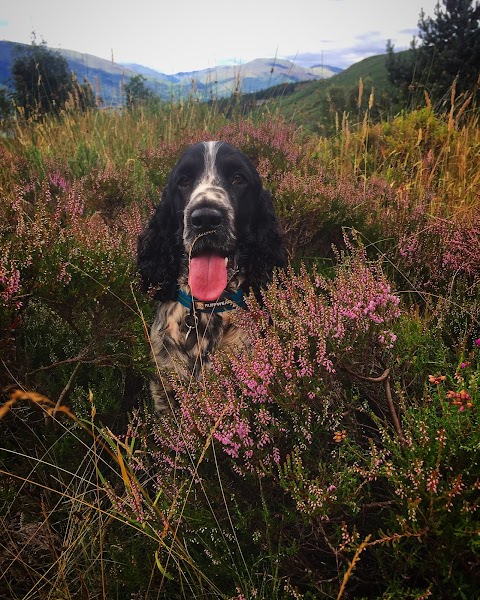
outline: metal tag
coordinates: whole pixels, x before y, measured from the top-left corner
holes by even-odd
[[[185,347],[187,351],[193,348],[193,347],[197,341],[197,335],[196,330],[198,322],[198,317],[194,313],[190,312],[185,318],[184,322],[187,328],[187,331],[185,337]]]

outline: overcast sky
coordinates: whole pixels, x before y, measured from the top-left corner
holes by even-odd
[[[127,2],[123,0],[11,0],[4,0],[0,9],[0,39],[29,43],[33,29],[39,42],[43,38],[50,47],[74,50],[121,62],[134,62],[167,73],[196,70],[223,64],[242,64],[254,58],[274,57],[295,59],[297,64],[308,66],[321,63],[344,68],[368,56],[384,53],[387,39],[391,39],[398,51],[407,48],[417,28],[421,8],[432,17],[437,0],[277,0],[135,0]]]

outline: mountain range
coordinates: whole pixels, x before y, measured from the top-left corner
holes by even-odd
[[[234,92],[248,93],[260,91],[278,84],[325,79],[343,70],[326,65],[315,65],[309,68],[298,66],[292,61],[274,58],[265,59],[261,58],[243,64],[223,66],[188,72],[181,72],[174,74],[165,74],[135,63],[120,64],[88,54],[84,54],[71,50],[56,50],[67,60],[70,71],[74,72],[79,82],[88,80],[96,93],[106,105],[117,105],[122,103],[123,95],[123,86],[135,75],[145,76],[145,85],[165,100],[184,98],[193,95],[203,100],[228,97]],[[29,46],[9,41],[0,41],[0,86],[11,87],[11,70],[15,57],[15,51]]]

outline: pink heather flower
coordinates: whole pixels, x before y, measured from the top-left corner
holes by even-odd
[[[3,256],[0,256],[0,301],[2,301],[6,306],[20,290],[20,271],[13,260],[8,257],[8,247]]]
[[[52,173],[49,176],[51,184],[63,191],[65,191],[67,187],[67,184],[65,179],[60,173],[56,172]]]
[[[187,384],[172,378],[171,382],[179,399],[178,418],[181,423],[180,433],[174,419],[165,416],[159,429],[154,428],[156,479],[159,488],[166,484],[174,469],[187,473],[203,451],[206,438],[211,435],[218,449],[228,456],[232,467],[240,476],[253,471],[261,476],[280,464],[283,456],[295,445],[305,448],[312,443],[317,422],[317,411],[327,399],[329,389],[335,388],[335,369],[342,357],[381,346],[380,350],[385,351],[395,342],[395,334],[389,329],[400,313],[399,300],[378,265],[372,265],[363,250],[348,242],[348,251],[334,279],[326,279],[317,272],[310,273],[303,267],[298,274],[292,269],[278,273],[263,293],[262,308],[252,295],[247,300],[250,311],[237,311],[233,316],[236,324],[248,333],[251,342],[250,349],[230,354],[216,353],[211,360],[211,369],[201,381]],[[312,489],[313,496],[302,498],[306,511],[319,510],[334,490]],[[347,438],[347,431],[339,428],[334,439],[339,443]]]
[[[475,343],[477,347],[480,347],[480,338],[476,340]]]
[[[436,469],[435,469],[431,471],[427,478],[426,489],[426,490],[435,493],[433,494],[437,494],[439,479],[439,475]]]

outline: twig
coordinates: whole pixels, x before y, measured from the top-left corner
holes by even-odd
[[[398,416],[396,412],[391,392],[390,381],[390,368],[387,368],[379,377],[373,378],[354,373],[345,368],[346,371],[351,375],[359,379],[370,382],[377,383],[384,382],[385,391],[387,402],[392,419],[395,430],[401,445],[403,448],[405,445],[405,439]]]
[[[370,533],[360,545],[357,550],[345,574],[344,575],[343,580],[336,600],[340,600],[343,595],[347,583],[352,573],[355,568],[357,562],[359,561],[360,555],[364,549],[368,546],[369,541],[371,537]]]
[[[59,397],[51,414],[46,414],[45,419],[47,428],[51,428],[56,429],[55,419],[55,415],[62,403],[62,402],[69,391],[72,385],[77,373],[79,369],[83,362],[78,362],[75,366],[69,379],[66,385],[62,391]]]
[[[393,500],[388,500],[390,501],[383,501],[368,503],[362,505],[362,511],[387,507],[393,505],[397,501]]]
[[[338,567],[339,558],[343,560],[345,560],[345,558],[340,551],[335,548],[331,543],[329,539],[321,522],[319,522],[318,525],[320,531],[325,542],[332,553],[335,556],[337,564]]]
[[[403,448],[405,445],[405,440],[399,419],[395,410],[390,385],[389,379],[388,375],[385,380],[385,390],[387,401],[390,411],[396,432],[401,445]]]
[[[27,373],[28,376],[33,375],[37,373],[55,368],[61,366],[69,364],[83,362],[85,359],[85,354],[81,353],[80,355],[67,359],[62,360],[52,364],[40,367],[34,370]]]
[[[62,360],[52,364],[40,367],[34,370],[27,373],[28,376],[36,374],[36,373],[56,368],[62,366],[74,363],[88,364],[93,365],[97,365],[108,364],[108,361],[111,361],[119,355],[99,355],[94,358],[88,358],[88,352],[86,352],[78,355],[78,356],[67,359]]]
[[[374,377],[369,377],[365,376],[355,373],[344,367],[344,370],[351,375],[357,378],[358,379],[375,383],[380,383],[382,382],[389,377],[390,373],[390,368],[388,368],[378,377],[372,378]]]

